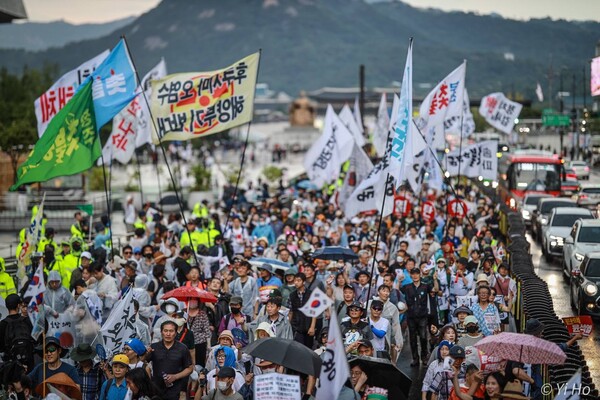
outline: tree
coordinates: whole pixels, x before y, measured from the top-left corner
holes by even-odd
[[[33,104],[36,99],[51,86],[57,74],[56,66],[45,66],[41,71],[25,68],[21,77],[9,74],[5,68],[0,70],[0,150],[6,153],[10,158],[13,171],[13,182],[16,182],[16,174],[19,160],[30,151],[31,146],[35,144],[38,138],[35,113]]]

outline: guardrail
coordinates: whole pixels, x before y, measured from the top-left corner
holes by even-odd
[[[570,336],[563,322],[555,313],[551,295],[546,282],[534,273],[534,267],[530,251],[530,245],[525,236],[526,230],[524,222],[520,214],[503,205],[501,208],[502,218],[501,226],[506,228],[505,234],[507,239],[508,258],[513,276],[517,282],[517,300],[515,310],[515,318],[519,333],[524,331],[526,320],[530,318],[536,318],[545,325],[544,338],[555,343],[563,343],[569,340]],[[563,365],[555,365],[543,367],[544,383],[550,383],[556,392],[561,385],[567,382],[578,370],[582,368],[582,385],[581,398],[599,399],[599,392],[592,381],[591,376],[581,349],[575,344],[566,350],[567,359]],[[545,395],[545,399],[552,399],[555,395]]]

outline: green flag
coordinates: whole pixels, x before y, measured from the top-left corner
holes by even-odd
[[[99,139],[96,133],[96,124],[92,96],[92,82],[90,79],[51,121],[42,137],[38,140],[32,152],[24,163],[19,168],[17,175],[17,181],[9,190],[14,191],[23,184],[46,181],[55,177],[73,175],[89,169],[101,155],[101,148]]]
[[[76,207],[80,210],[86,213],[90,216],[94,215],[93,214],[94,207],[93,204],[86,204],[82,205],[77,205]]]

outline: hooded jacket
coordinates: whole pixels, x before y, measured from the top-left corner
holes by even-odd
[[[13,279],[5,270],[5,259],[0,257],[0,296],[5,299],[10,294],[15,294],[17,293],[15,284]]]

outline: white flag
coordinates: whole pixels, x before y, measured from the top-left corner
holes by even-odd
[[[365,145],[365,140],[363,135],[362,130],[356,122],[354,115],[349,107],[346,103],[342,109],[339,114],[339,118],[344,124],[350,132],[354,138],[357,144],[361,147]]]
[[[27,280],[26,271],[26,266],[30,264],[30,258],[33,253],[37,251],[38,244],[41,238],[42,234],[41,226],[44,212],[45,192],[44,192],[41,203],[36,212],[35,218],[33,218],[29,227],[26,233],[26,240],[22,247],[17,259],[18,264],[17,277],[19,280],[19,289],[21,289]]]
[[[447,134],[460,135],[462,131],[462,136],[467,137],[475,132],[475,124],[473,116],[470,109],[470,101],[468,95],[467,89],[465,87],[464,92],[463,110],[462,115],[455,115],[451,116],[444,121],[445,126],[445,130]],[[461,129],[462,124],[462,130]]]
[[[150,114],[147,101],[140,97],[139,101],[140,105],[137,118],[137,130],[135,138],[135,147],[138,148],[146,144],[152,144],[151,131],[152,131]],[[150,101],[152,93],[152,80],[156,80],[164,78],[167,74],[167,68],[164,59],[160,59],[162,60],[151,70],[144,76],[140,84],[141,90],[144,90],[145,99]]]
[[[364,135],[364,128],[362,124],[362,117],[360,109],[359,99],[358,96],[355,99],[353,111],[353,115],[357,125],[362,135],[363,133]]]
[[[446,154],[443,165],[447,165],[447,172],[452,176],[462,175],[467,177],[476,178],[480,176],[484,179],[491,180],[497,179],[498,158],[497,157],[497,141],[491,140],[476,143],[463,148],[461,152],[457,149],[451,152]]]
[[[405,161],[403,165],[403,170],[402,177],[408,181],[414,193],[418,194],[423,183],[424,175],[428,170],[429,166],[427,163],[429,159],[427,154],[431,152],[426,146],[425,141],[414,127],[413,134],[407,139],[405,157]]]
[[[539,82],[537,83],[536,92],[537,97],[540,103],[544,101],[544,98],[542,88]]]
[[[338,178],[341,165],[350,157],[354,143],[353,136],[343,123],[335,113],[330,105],[328,105],[324,125],[323,133],[308,151],[305,156],[304,161],[304,166],[310,179],[316,186],[320,187]]]
[[[391,117],[389,121],[389,130],[392,130],[394,126],[397,121],[398,117],[399,104],[400,100],[397,94],[393,94],[393,100],[391,112]],[[387,141],[387,136],[386,139]]]
[[[440,82],[426,97],[421,105],[417,125],[425,136],[427,143],[430,143],[434,149],[443,149],[446,147],[445,142],[446,129],[445,125],[446,121],[457,118],[460,120],[463,109],[463,95],[465,84],[466,62],[463,62],[460,66],[453,71]]]
[[[522,108],[521,104],[510,100],[505,97],[503,93],[499,92],[495,92],[482,98],[479,112],[491,126],[507,134],[511,133]]]
[[[412,38],[409,43],[401,87],[397,119],[391,133],[391,148],[384,157],[384,159],[389,156],[389,172],[394,179],[396,186],[400,186],[404,178],[402,171],[404,164],[404,158],[407,139],[411,136],[413,130],[412,111]]]
[[[370,159],[363,149],[355,143],[350,158],[350,164],[345,177],[344,182],[338,194],[338,204],[342,209],[345,205],[346,201],[358,185],[368,176],[369,172],[373,169],[373,165]]]
[[[317,287],[312,292],[305,305],[298,309],[308,317],[316,317],[323,313],[325,310],[333,305],[333,300]]]
[[[350,375],[348,363],[337,317],[337,313],[332,308],[329,324],[326,349],[322,356],[323,361],[316,393],[315,400],[326,400],[337,399],[342,388]]]
[[[362,212],[375,210],[380,211],[384,196],[388,197],[385,202],[383,212],[384,217],[390,214],[393,210],[393,198],[395,190],[395,178],[389,173],[390,167],[390,159],[392,139],[390,134],[387,144],[387,150],[378,164],[374,167],[363,181],[357,187],[346,201],[344,211],[347,218],[353,217]]]
[[[579,369],[569,380],[567,383],[558,385],[559,389],[554,400],[578,400],[581,398],[581,394],[585,395],[589,388],[583,388],[581,380],[581,369]]]
[[[106,50],[97,56],[85,62],[76,68],[66,73],[50,87],[47,91],[34,101],[34,105],[37,122],[38,136],[41,137],[52,119],[66,104],[73,96],[79,86],[108,56],[110,52]]]
[[[135,322],[136,318],[133,303],[133,290],[129,289],[125,297],[120,300],[113,309],[106,321],[100,330],[102,337],[104,347],[107,354],[114,354],[121,351],[123,343],[131,337],[135,337],[136,333]]]
[[[390,129],[390,117],[388,113],[387,104],[387,97],[385,93],[383,93],[381,99],[379,107],[377,116],[377,120],[375,128],[373,135],[373,145],[379,157],[382,157],[385,151],[387,138]]]

